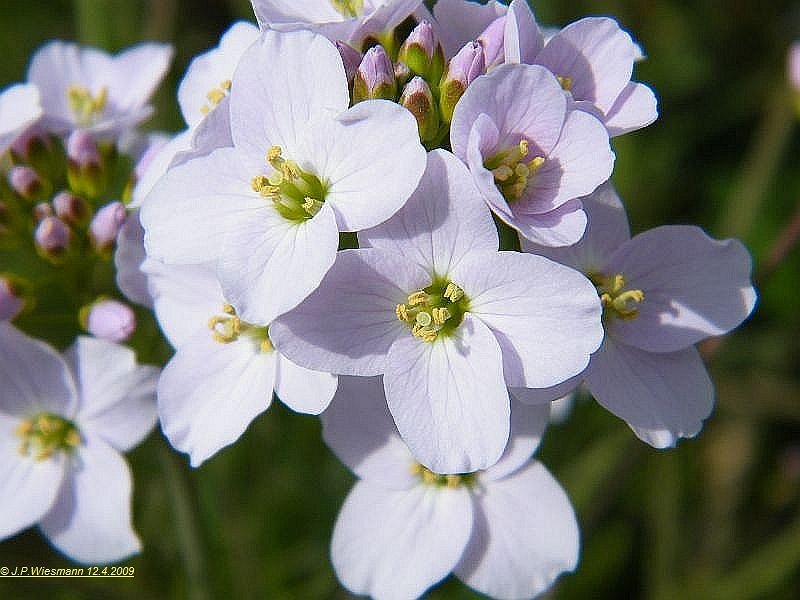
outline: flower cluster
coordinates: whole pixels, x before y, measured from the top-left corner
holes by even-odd
[[[252,0],[258,25],[235,23],[215,48],[193,60],[177,92],[186,130],[141,152],[128,204],[95,205],[109,193],[121,137],[147,114],[146,99],[164,68],[164,48],[146,45],[111,58],[55,42],[34,57],[27,85],[10,88],[0,98],[0,114],[22,98],[36,110],[11,109],[16,119],[0,132],[12,144],[14,207],[39,201],[61,188],[43,167],[65,134],[68,187],[45,206],[34,206],[37,248],[52,261],[66,260],[76,227],[100,256],[115,248],[116,282],[130,301],[152,308],[175,353],[157,380],[158,417],[168,441],[196,467],[239,438],[275,396],[294,411],[322,416],[324,440],[360,479],[345,502],[333,532],[332,559],[339,580],[351,591],[380,598],[415,598],[451,572],[477,591],[499,598],[530,598],[546,591],[560,574],[578,565],[578,526],[567,496],[543,466],[531,459],[546,427],[550,402],[584,384],[600,404],[626,421],[639,438],[660,449],[697,434],[713,405],[713,388],[694,344],[737,327],[755,307],[750,257],[739,241],[716,241],[694,226],[664,226],[631,237],[624,207],[609,181],[615,162],[611,138],[648,126],[657,116],[655,95],[647,85],[632,80],[633,67],[644,55],[632,37],[611,18],[584,18],[556,31],[542,30],[527,2],[439,0],[430,12],[420,0],[315,0],[300,7],[282,1]],[[92,447],[91,418],[65,401],[19,423],[14,431],[53,469],[65,467],[50,458]],[[80,313],[88,329],[120,342],[132,331],[116,301],[102,297]],[[49,526],[50,502],[34,517],[22,510],[7,533],[38,521],[55,545],[80,561],[87,556],[62,543]],[[14,277],[2,279],[0,311],[12,317],[20,311]],[[72,355],[93,350],[95,341],[81,338]],[[9,347],[23,343],[21,334],[6,326]],[[18,416],[15,392],[0,408]],[[82,385],[95,376],[84,368]]]

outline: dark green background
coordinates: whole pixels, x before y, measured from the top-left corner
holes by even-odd
[[[566,424],[550,428],[539,455],[569,491],[582,525],[583,548],[578,572],[561,578],[552,598],[681,598],[800,598],[800,301],[800,257],[796,250],[774,268],[765,266],[778,236],[800,204],[800,149],[795,98],[785,81],[786,50],[800,31],[800,3],[788,1],[536,1],[539,21],[559,25],[589,14],[614,15],[642,44],[649,58],[637,67],[637,79],[650,83],[659,97],[661,119],[645,130],[614,140],[618,160],[613,178],[627,204],[634,232],[665,223],[697,223],[717,237],[739,236],[749,245],[759,269],[760,303],[753,318],[716,348],[705,346],[718,394],[717,408],[698,439],[683,441],[675,451],[658,452],[638,441],[624,424],[584,398]],[[317,419],[294,415],[276,404],[253,424],[240,441],[194,472],[182,456],[172,452],[158,431],[128,456],[135,479],[135,524],[145,546],[142,554],[125,563],[137,569],[134,580],[0,580],[0,598],[255,598],[288,599],[346,598],[329,567],[328,540],[335,516],[353,478],[323,447]],[[156,98],[158,113],[148,126],[175,131],[181,124],[173,92],[192,55],[213,45],[235,17],[252,18],[248,1],[3,0],[0,22],[0,86],[24,79],[27,61],[37,47],[51,37],[85,41],[114,51],[143,39],[170,40],[177,46],[172,72]],[[0,565],[69,566],[69,562],[53,551],[35,529],[0,544]],[[428,595],[436,599],[478,597],[456,580],[448,580]],[[152,359],[165,352],[138,335],[139,354]]]

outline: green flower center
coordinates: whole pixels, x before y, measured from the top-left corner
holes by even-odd
[[[66,93],[69,106],[79,125],[83,127],[87,127],[93,125],[104,110],[107,104],[107,87],[101,87],[98,93],[95,97],[87,88],[77,85],[73,85],[68,88]]]
[[[274,348],[268,334],[268,326],[260,327],[241,320],[236,314],[234,307],[226,303],[222,308],[222,315],[213,315],[208,322],[208,326],[212,333],[213,339],[217,342],[226,344],[236,341],[242,336],[246,336],[259,345],[260,352],[272,352]]]
[[[635,319],[638,315],[638,309],[637,305],[644,301],[644,292],[640,289],[625,289],[626,283],[623,274],[608,275],[594,274],[590,273],[589,278],[595,286],[603,306],[603,318],[615,317],[627,320]]]
[[[495,183],[507,202],[511,203],[521,198],[526,188],[538,169],[545,163],[545,158],[541,156],[529,157],[529,142],[523,138],[516,147],[502,151],[487,159],[484,163],[485,168],[491,171],[494,177]]]
[[[398,304],[395,309],[398,320],[407,323],[411,328],[411,334],[427,342],[434,342],[439,335],[450,335],[456,330],[469,306],[468,300],[459,286],[445,279],[437,278],[430,286],[414,292],[408,296],[407,304]]]
[[[438,474],[431,471],[417,462],[412,467],[412,473],[417,476],[424,484],[436,487],[456,488],[461,486],[474,487],[477,483],[477,478],[478,472],[458,474]]]
[[[16,435],[22,439],[19,449],[20,455],[27,456],[33,455],[37,461],[45,460],[60,450],[69,454],[81,443],[80,433],[74,423],[57,415],[47,412],[41,412],[21,422],[16,430]]]
[[[283,157],[281,147],[274,146],[269,149],[266,159],[275,171],[269,176],[258,175],[252,179],[252,189],[264,197],[272,201],[277,211],[285,218],[291,221],[299,223],[314,217],[323,206],[328,187],[316,175],[301,170],[296,163]]]
[[[354,18],[360,16],[363,11],[363,0],[329,0],[335,10],[345,17],[350,18]]]

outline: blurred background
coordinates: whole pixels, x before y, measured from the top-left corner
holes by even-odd
[[[800,233],[800,91],[790,89],[786,76],[787,47],[800,35],[800,4],[795,0],[748,1],[676,0],[539,0],[532,3],[541,24],[562,25],[586,15],[613,15],[641,44],[648,58],[637,66],[635,79],[652,85],[660,101],[660,120],[643,130],[614,139],[617,161],[613,179],[628,208],[634,233],[660,224],[698,224],[715,237],[741,237],[753,254],[760,300],[752,318],[729,337],[702,345],[717,389],[717,406],[700,436],[665,453],[639,442],[625,424],[586,398],[579,399],[568,421],[549,429],[538,455],[568,490],[581,523],[583,546],[578,572],[563,577],[548,596],[557,599],[600,598],[794,599],[800,597],[800,305],[800,254],[790,241]],[[222,598],[319,599],[350,597],[337,583],[329,563],[328,544],[334,518],[354,478],[323,446],[317,419],[291,414],[276,402],[238,442],[195,471],[156,431],[128,457],[134,477],[134,521],[145,550],[124,564],[136,567],[136,579],[0,580],[0,598]],[[157,113],[147,127],[175,132],[182,126],[175,98],[176,87],[192,56],[212,46],[234,19],[253,19],[247,0],[2,0],[0,23],[0,87],[25,79],[27,62],[37,47],[52,37],[80,41],[115,51],[144,39],[171,41],[177,50],[170,75],[156,97]],[[71,566],[33,529],[0,544],[1,565]],[[143,361],[163,362],[170,354],[140,313],[142,325],[133,343]],[[458,581],[450,578],[427,596],[438,600],[480,597]]]

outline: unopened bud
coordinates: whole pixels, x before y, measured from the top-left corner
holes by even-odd
[[[76,164],[79,168],[84,169],[92,165],[99,167],[101,163],[101,158],[97,143],[93,136],[88,132],[84,130],[75,130],[69,135],[66,145],[67,155],[71,163]]]
[[[57,259],[62,257],[68,250],[71,235],[69,227],[61,220],[54,216],[50,216],[43,219],[36,228],[34,236],[38,251],[44,256],[51,259]]]
[[[124,342],[132,335],[136,327],[136,321],[134,312],[128,305],[113,299],[102,298],[82,309],[79,316],[82,326],[90,333],[96,337],[114,342]]]
[[[21,311],[24,306],[24,301],[19,296],[18,291],[14,285],[6,278],[0,276],[0,321],[9,321],[16,317]]]
[[[341,56],[347,79],[349,86],[353,82],[356,72],[363,58],[361,53],[348,44],[342,41],[337,41],[335,44]]]
[[[68,159],[67,164],[67,172],[69,184],[73,190],[90,198],[95,198],[99,196],[104,186],[103,166],[104,162],[96,141],[92,135],[84,130],[76,130],[69,136],[66,146]]]
[[[456,104],[472,81],[485,72],[485,67],[483,46],[476,42],[470,41],[449,61],[447,72],[440,85],[440,106],[443,120],[449,124]]]
[[[444,52],[436,37],[431,24],[426,21],[421,21],[412,31],[401,47],[398,56],[398,61],[407,65],[413,73],[420,76],[427,81],[433,84],[438,84],[444,69]]]
[[[49,140],[45,131],[37,125],[35,125],[28,128],[15,139],[11,146],[11,150],[16,160],[23,162],[31,162],[36,155],[47,152],[50,146]]]
[[[429,86],[422,77],[416,76],[404,88],[400,100],[400,104],[410,111],[417,120],[420,138],[424,142],[432,140],[438,132],[439,122],[438,112],[435,106],[432,94]]]
[[[365,54],[356,72],[353,87],[353,103],[368,99],[384,99],[395,100],[397,93],[397,87],[392,63],[383,47],[379,45],[370,48]]]
[[[90,210],[86,202],[80,197],[68,191],[62,191],[53,198],[52,203],[56,215],[62,220],[70,225],[83,225],[88,221]]]
[[[505,16],[501,16],[494,21],[478,36],[477,40],[483,48],[485,65],[487,70],[504,62],[504,42]]]
[[[32,215],[35,223],[39,223],[45,219],[45,218],[53,216],[53,210],[51,204],[46,202],[40,202],[35,205],[32,211]]]
[[[800,42],[796,42],[791,45],[788,53],[787,70],[788,79],[795,92],[796,93],[800,94]]]
[[[92,219],[89,226],[89,235],[93,246],[99,253],[107,253],[111,251],[115,243],[117,236],[122,228],[127,217],[127,212],[124,205],[120,202],[116,201],[108,204],[100,208],[96,213]]]
[[[11,186],[19,195],[28,200],[32,200],[45,195],[45,183],[33,168],[19,165],[11,168],[8,173],[8,181]]]

